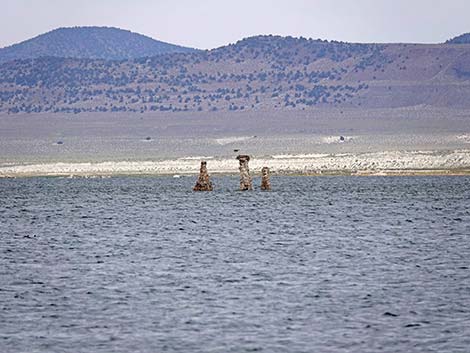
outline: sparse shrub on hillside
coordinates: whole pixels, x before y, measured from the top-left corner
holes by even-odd
[[[180,53],[141,59],[116,61],[45,58],[36,59],[33,66],[30,60],[21,60],[0,65],[0,110],[13,114],[21,112],[134,112],[159,111],[163,112],[241,110],[257,109],[261,107],[269,109],[301,109],[311,106],[334,106],[350,104],[357,95],[369,90],[367,82],[375,79],[379,84],[391,66],[396,71],[397,57],[403,52],[401,60],[409,61],[413,59],[406,47],[397,46],[397,55],[389,56],[382,45],[353,44],[271,36],[262,36],[243,40],[236,44],[206,52]],[[454,74],[461,79],[468,79],[468,70],[463,65]],[[400,64],[398,68],[402,71],[408,70],[406,64]]]

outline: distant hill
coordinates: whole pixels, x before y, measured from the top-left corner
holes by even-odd
[[[396,108],[420,106],[470,108],[470,46],[441,44],[359,44],[274,36],[259,36],[245,39],[233,44],[212,50],[165,54],[153,57],[118,61],[82,59],[46,58],[8,62],[0,65],[0,111],[12,113],[25,112],[121,112],[136,113],[152,111],[174,112],[185,111],[204,111],[209,113],[221,111],[291,111],[333,107],[362,109],[371,108]]]
[[[184,52],[190,52],[195,50],[155,40],[149,37],[128,31],[116,28],[104,27],[75,27],[73,28],[60,28],[38,36],[20,43],[0,49],[0,62],[4,62],[19,59],[36,58],[45,56],[54,57],[95,59],[118,60],[160,55],[165,53]]]
[[[446,42],[448,44],[470,44],[470,33],[466,33],[459,36],[455,37],[451,39]]]

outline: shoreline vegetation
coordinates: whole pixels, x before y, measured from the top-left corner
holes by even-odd
[[[250,162],[250,169],[254,176],[261,176],[261,169],[265,166],[269,167],[274,176],[279,175],[318,176],[322,175],[381,176],[443,175],[470,175],[470,150],[454,150],[452,151],[403,151],[362,153],[279,155],[259,157],[253,156]],[[182,158],[154,161],[126,161],[66,162],[40,163],[34,164],[0,164],[0,178],[48,176],[104,177],[109,176],[139,175],[158,176],[198,176],[201,160],[207,160],[207,168],[210,175],[239,175],[238,164],[236,158],[206,156],[202,157],[195,156]]]

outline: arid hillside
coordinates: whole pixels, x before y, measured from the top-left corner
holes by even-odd
[[[130,112],[141,113],[153,111],[179,112],[184,111],[277,111],[308,110],[314,108],[396,108],[418,106],[456,108],[470,108],[470,44],[449,42],[444,44],[357,44],[275,36],[259,36],[242,40],[234,44],[208,51],[169,54],[130,60],[115,61],[49,57],[7,62],[0,65],[0,111],[9,113],[32,112]]]
[[[4,48],[0,48],[0,62],[5,62],[22,59],[36,59],[40,57],[56,57],[71,58],[117,60],[121,60],[179,52],[185,52],[196,51],[193,49],[159,41],[144,35],[121,29],[112,27],[68,27],[66,28],[59,28],[14,45],[9,46]]]

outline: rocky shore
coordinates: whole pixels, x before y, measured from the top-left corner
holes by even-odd
[[[272,174],[304,174],[308,175],[333,174],[372,175],[446,174],[470,174],[470,149],[446,151],[397,151],[362,153],[316,154],[259,156],[251,155],[250,168],[254,174],[260,174],[263,167],[268,166]],[[73,163],[7,164],[0,165],[0,177],[62,176],[98,176],[131,175],[198,175],[200,168],[200,160],[194,156],[176,159],[152,161],[108,161],[89,163]],[[239,162],[234,158],[227,158],[207,157],[207,168],[210,174],[238,174]]]

